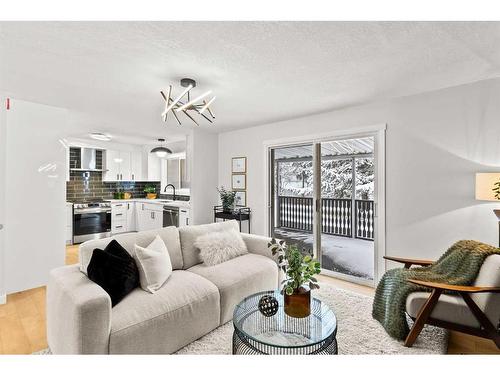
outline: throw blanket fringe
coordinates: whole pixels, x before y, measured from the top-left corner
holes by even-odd
[[[430,291],[429,289],[410,283],[407,279],[414,279],[422,281],[445,283],[455,285],[472,285],[486,257],[493,254],[500,254],[500,249],[480,242],[469,240],[456,241],[436,262],[429,266],[407,269],[401,268],[389,270],[385,273],[377,287],[373,304],[372,317],[379,321],[390,336],[403,341],[409,333],[409,329],[406,318],[406,299],[410,293],[421,291]]]

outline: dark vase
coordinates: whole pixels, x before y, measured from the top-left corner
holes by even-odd
[[[297,289],[295,289],[293,294],[290,295],[284,294],[284,310],[286,314],[292,317],[299,318],[303,318],[309,316],[311,312],[310,308],[311,294],[311,290],[307,287],[302,286]]]

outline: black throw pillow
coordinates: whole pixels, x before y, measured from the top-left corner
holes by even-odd
[[[116,240],[112,240],[104,250],[98,249],[94,249],[87,271],[89,279],[93,281],[103,288],[111,296],[112,306],[117,304],[128,294],[134,289],[139,286],[139,275],[137,266],[134,259]]]

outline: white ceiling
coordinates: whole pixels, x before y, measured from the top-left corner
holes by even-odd
[[[217,118],[215,126],[202,121],[202,127],[218,131],[250,126],[296,117],[376,100],[413,94],[500,76],[500,23],[444,22],[205,22],[0,22],[0,90],[14,97],[69,108],[78,131],[70,136],[83,136],[89,131],[110,132],[122,141],[144,141],[185,132],[194,127],[188,119],[180,128],[171,117],[166,126],[159,117],[164,105],[159,91],[185,76],[197,79],[200,90],[212,89],[217,98],[213,106]]]

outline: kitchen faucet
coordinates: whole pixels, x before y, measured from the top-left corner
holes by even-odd
[[[164,189],[164,194],[169,186],[173,188],[173,199],[175,202],[176,198],[176,190],[174,185],[172,184],[167,184]]]

